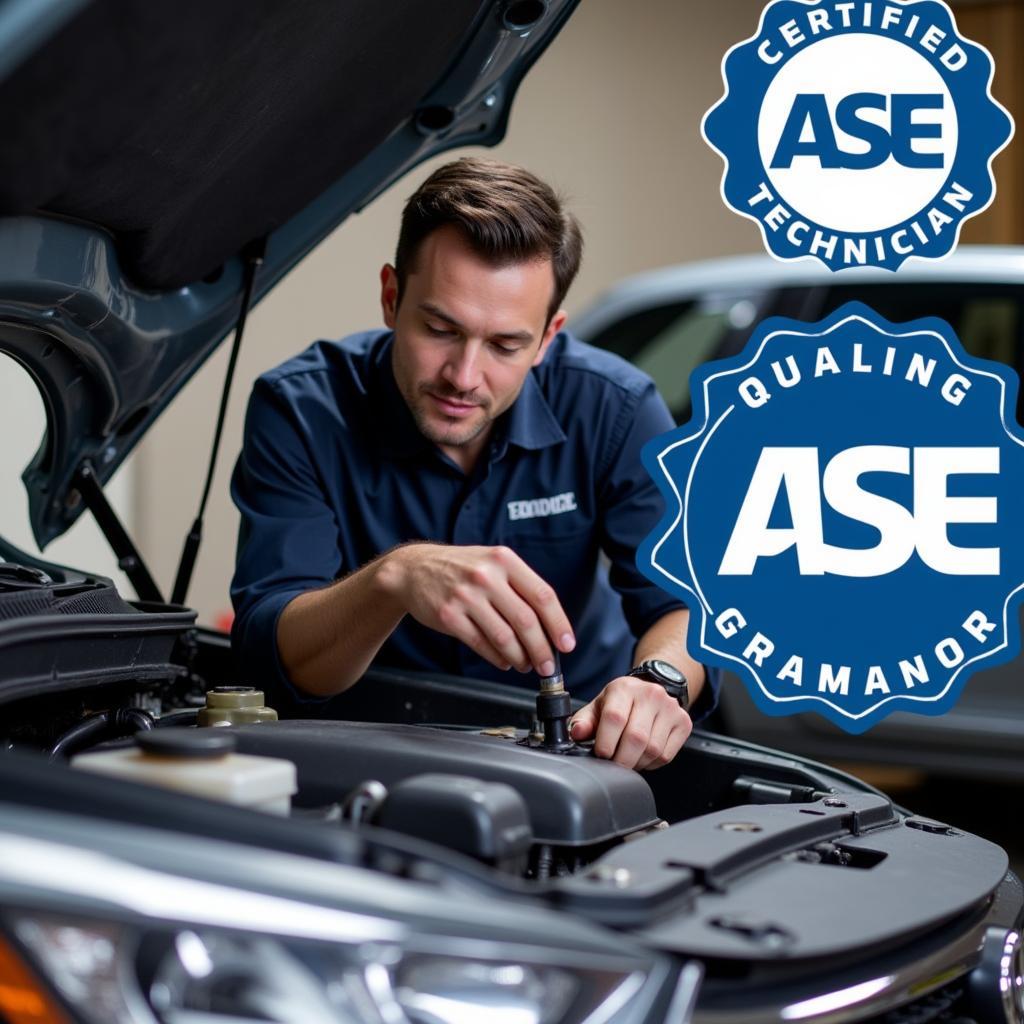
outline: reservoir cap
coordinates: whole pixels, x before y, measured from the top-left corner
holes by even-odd
[[[236,747],[235,737],[225,730],[173,728],[146,731],[136,735],[137,746],[146,753],[161,756],[192,760],[213,759],[232,753]]]

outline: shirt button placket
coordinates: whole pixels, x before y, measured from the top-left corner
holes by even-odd
[[[470,545],[479,543],[475,536],[475,523],[474,508],[476,501],[472,495],[463,501],[456,515],[453,531],[452,543],[463,545]]]

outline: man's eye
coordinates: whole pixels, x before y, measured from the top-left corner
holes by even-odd
[[[426,325],[428,332],[435,336],[448,337],[453,336],[455,332],[451,328],[445,327],[441,327],[427,323]]]
[[[494,348],[500,355],[511,356],[517,354],[520,350],[520,346],[510,345],[506,345],[495,343]]]

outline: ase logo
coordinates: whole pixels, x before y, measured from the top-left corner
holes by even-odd
[[[896,270],[907,257],[941,258],[953,251],[963,221],[987,208],[995,194],[990,162],[1012,137],[1013,120],[991,96],[992,60],[987,50],[959,36],[951,10],[939,0],[888,2],[875,0],[777,0],[764,10],[757,35],[731,48],[722,63],[726,95],[707,114],[701,127],[705,138],[726,160],[721,194],[729,207],[759,223],[768,250],[779,259],[817,258],[833,270],[864,264]]]
[[[642,458],[666,499],[667,514],[638,552],[637,565],[654,582],[685,600],[692,610],[688,646],[693,657],[738,671],[761,708],[770,715],[815,710],[850,732],[860,732],[895,710],[935,714],[948,710],[972,671],[1013,658],[1020,646],[1017,606],[1024,595],[1024,438],[1015,420],[1017,378],[1006,366],[968,356],[949,326],[936,318],[892,325],[861,304],[851,302],[818,325],[777,318],[762,323],[741,355],[704,366],[692,375],[693,420],[646,445]]]

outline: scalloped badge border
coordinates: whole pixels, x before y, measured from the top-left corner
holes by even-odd
[[[817,256],[809,253],[795,256],[784,256],[777,253],[770,243],[767,229],[760,218],[733,205],[726,194],[726,185],[731,169],[729,156],[708,137],[706,127],[709,119],[730,100],[732,89],[726,70],[727,61],[734,52],[756,42],[760,37],[770,10],[781,3],[797,3],[809,8],[822,6],[826,0],[771,0],[762,10],[756,32],[731,46],[721,60],[720,69],[724,93],[703,115],[700,126],[701,137],[710,148],[721,157],[725,165],[720,179],[719,194],[726,208],[757,225],[766,251],[772,258],[782,263],[794,263],[809,262],[822,265],[834,273],[866,267],[896,271],[911,260],[930,264],[948,259],[958,247],[963,226],[968,221],[986,211],[994,201],[997,189],[992,167],[994,160],[1012,141],[1016,132],[1016,123],[1011,113],[992,95],[992,86],[995,70],[995,60],[987,47],[963,35],[957,24],[955,14],[945,0],[887,0],[896,5],[909,8],[919,4],[932,4],[942,7],[947,13],[959,41],[966,42],[980,50],[987,59],[989,68],[986,84],[986,99],[1006,116],[1009,122],[1009,132],[1006,138],[988,157],[986,168],[991,188],[989,198],[981,207],[957,220],[951,244],[945,252],[935,256],[908,254],[892,269],[874,261],[835,269]]]
[[[678,509],[673,514],[669,508],[658,527],[647,537],[637,552],[637,566],[649,580],[667,590],[661,578],[697,599],[701,620],[699,628],[700,650],[739,665],[756,682],[759,693],[751,692],[762,711],[774,717],[815,710],[851,734],[861,733],[894,712],[902,710],[919,714],[940,715],[950,708],[909,708],[905,702],[922,705],[935,704],[951,694],[953,701],[975,669],[957,683],[966,668],[1007,650],[1011,652],[997,663],[1013,658],[1020,647],[1020,627],[1009,623],[1010,604],[1024,588],[1024,580],[1008,593],[1003,602],[1000,644],[963,661],[950,676],[941,692],[933,695],[890,694],[856,715],[818,694],[777,695],[770,692],[752,663],[707,644],[708,621],[715,615],[704,596],[690,557],[690,541],[686,524],[688,496],[696,468],[715,430],[736,406],[731,404],[710,424],[709,385],[715,379],[745,372],[757,362],[768,342],[782,334],[810,339],[822,339],[852,321],[858,321],[882,337],[899,338],[926,336],[938,339],[955,365],[970,374],[995,379],[999,385],[1000,423],[1009,440],[1024,449],[1024,438],[1011,430],[1006,417],[1007,381],[1000,374],[963,363],[950,344],[947,335],[929,324],[939,323],[960,343],[951,326],[933,317],[897,325],[883,319],[861,302],[849,302],[824,320],[812,325],[782,317],[771,317],[757,329],[764,333],[752,357],[740,365],[701,375],[702,424],[684,438],[673,437],[666,445],[666,434],[652,440],[642,450],[642,461],[663,494],[672,493]],[[693,585],[681,580],[656,560],[657,553],[681,525],[687,566]],[[688,468],[684,497],[663,461],[675,449],[700,440],[698,450]],[[802,702],[811,705],[806,708],[779,707]],[[901,703],[882,713],[882,709],[895,700]],[[814,331],[799,331],[800,326],[820,328]],[[668,437],[685,429],[679,426]],[[821,709],[822,704],[833,713]]]

